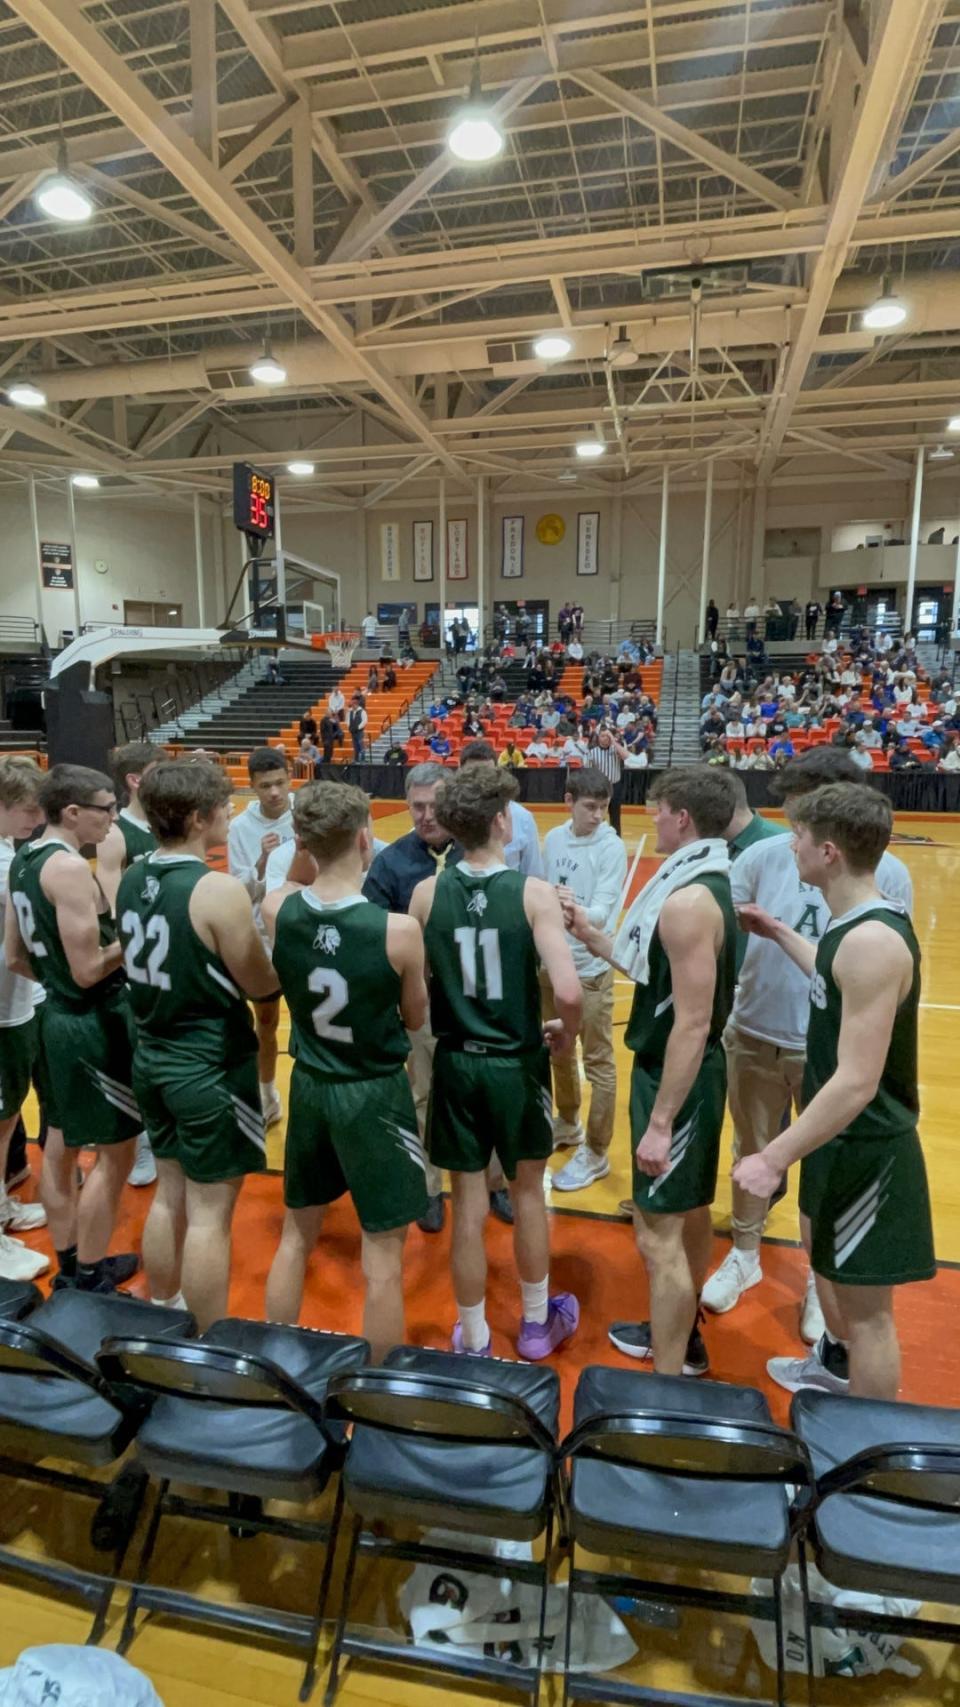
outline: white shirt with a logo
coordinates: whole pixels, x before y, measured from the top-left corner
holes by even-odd
[[[751,934],[740,971],[731,1020],[737,1030],[790,1051],[804,1052],[809,1011],[810,979],[775,942]],[[790,836],[767,838],[748,847],[731,866],[731,891],[735,907],[753,901],[815,944],[822,938],[831,916],[822,891],[800,881]],[[913,896],[911,880],[905,864],[887,851],[877,867],[877,884],[883,895],[904,905],[908,913],[912,913]]]

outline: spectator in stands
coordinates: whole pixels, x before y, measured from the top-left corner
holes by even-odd
[[[740,610],[736,600],[731,600],[728,604],[726,611],[726,617],[727,633],[730,638],[736,637],[740,622]]]
[[[937,719],[922,732],[920,737],[923,744],[928,750],[938,755],[946,745],[947,737],[945,726],[943,720]]]
[[[783,734],[778,734],[776,738],[771,741],[768,748],[771,758],[775,761],[783,761],[795,757],[795,749],[788,733],[785,729]]]
[[[318,775],[318,767],[321,761],[321,751],[317,747],[310,735],[304,735],[301,739],[297,756],[299,761],[312,766],[314,776]]]
[[[368,723],[368,715],[364,706],[362,696],[358,693],[354,693],[348,718],[348,726],[354,749],[354,762],[362,762],[365,757],[365,734]]]
[[[342,723],[345,717],[345,698],[338,684],[335,684],[328,698],[327,707],[328,712],[335,717]]]
[[[746,727],[738,710],[734,718],[730,719],[726,725],[726,735],[728,739],[741,740],[746,739]]]
[[[756,632],[758,623],[761,613],[761,608],[752,592],[748,597],[744,610],[744,617],[746,628],[746,634],[748,641]]]
[[[497,763],[501,767],[518,768],[525,768],[526,763],[523,752],[516,746],[513,737],[508,737],[504,748],[499,755]]]
[[[938,771],[949,773],[960,772],[960,735],[951,732],[942,751],[937,765]]]
[[[820,617],[823,613],[823,607],[817,598],[811,597],[806,603],[804,608],[805,628],[805,634],[808,642],[815,638],[817,627]]]
[[[826,608],[826,630],[835,637],[839,635],[840,630],[846,611],[846,607],[842,593],[836,589],[831,595]]]
[[[895,725],[897,734],[901,739],[908,740],[917,738],[921,734],[922,724],[916,713],[916,708],[912,706],[904,706],[901,714],[897,719]]]
[[[556,733],[560,720],[560,714],[552,699],[539,715],[539,727],[542,733],[549,734]]]
[[[713,707],[702,717],[700,726],[701,746],[705,750],[717,739],[723,736],[726,730],[726,724],[724,716],[718,707]]]
[[[573,635],[572,609],[566,599],[558,612],[558,630],[560,641],[566,646]]]
[[[376,663],[371,663],[368,672],[368,677],[366,687],[366,693],[378,692],[380,687],[379,672]]]
[[[468,708],[463,724],[463,736],[470,738],[482,738],[485,734],[485,728],[475,709]]]
[[[864,750],[873,751],[881,748],[883,744],[882,734],[875,725],[874,721],[870,716],[865,718],[859,734],[859,743]]]
[[[385,667],[382,684],[383,692],[391,692],[396,688],[397,682],[397,677],[395,668],[393,663],[388,662]]]
[[[585,614],[583,606],[579,602],[575,602],[572,607],[572,613],[571,611],[574,635],[577,641],[581,641]]]
[[[584,653],[582,642],[578,638],[573,638],[568,645],[567,652],[568,657],[573,663],[578,663],[583,659]]]
[[[543,736],[538,735],[526,746],[525,753],[526,758],[545,759],[554,756],[554,748]]]
[[[342,730],[340,720],[328,710],[322,717],[319,731],[323,762],[327,764],[332,763],[334,744],[342,744]]]
[[[921,763],[917,755],[909,748],[905,739],[896,735],[889,751],[889,761],[891,770],[902,770],[919,768]]]
[[[850,752],[850,759],[863,770],[873,770],[873,762],[870,750],[865,746],[862,734],[858,734],[853,737]]]
[[[361,627],[364,645],[369,646],[375,645],[378,624],[376,617],[369,609],[362,621]]]
[[[563,761],[568,763],[572,760],[579,760],[586,764],[589,750],[589,741],[582,733],[575,732],[568,735],[565,739],[559,755]]]
[[[703,754],[703,760],[706,764],[717,767],[731,767],[731,757],[727,749],[725,736],[713,736],[709,739]]]
[[[708,601],[705,614],[706,634],[707,640],[713,642],[716,638],[720,612],[712,596]]]
[[[299,733],[301,737],[308,736],[312,739],[316,739],[318,728],[316,719],[312,714],[308,713],[300,717],[299,724]]]
[[[783,613],[781,607],[780,601],[770,595],[766,600],[763,609],[764,618],[768,623],[771,618],[775,620],[781,617]]]
[[[442,728],[432,737],[429,743],[429,747],[436,757],[441,758],[449,757],[452,753],[451,742]]]

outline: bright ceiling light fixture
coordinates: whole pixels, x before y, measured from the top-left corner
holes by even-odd
[[[448,147],[455,157],[467,163],[482,163],[495,158],[502,152],[505,141],[504,132],[490,105],[484,101],[480,76],[479,59],[474,65],[467,102],[455,113],[447,138]]]
[[[575,483],[578,477],[575,470],[561,470],[556,476],[557,483]]]
[[[73,224],[82,223],[90,218],[94,210],[94,202],[82,184],[69,172],[66,147],[61,141],[56,171],[41,181],[35,198],[38,206],[47,217],[57,222]]]
[[[535,356],[541,360],[560,360],[570,355],[573,346],[571,340],[561,334],[546,334],[536,340],[533,347]]]
[[[315,471],[315,465],[312,461],[301,459],[294,459],[287,463],[287,471],[292,475],[300,477],[307,477],[313,475]]]
[[[616,368],[626,368],[637,364],[639,360],[639,354],[633,345],[627,334],[626,326],[621,326],[618,337],[610,344],[607,354],[607,361],[610,366]]]
[[[954,454],[953,450],[941,443],[927,453],[927,460],[931,461],[950,460],[954,459]]]
[[[907,318],[907,308],[901,300],[890,292],[884,292],[873,304],[863,312],[861,324],[864,329],[880,331],[893,329],[902,324]]]
[[[575,447],[576,455],[583,460],[595,460],[605,455],[606,445],[598,436],[577,441]]]
[[[276,360],[271,351],[269,345],[265,345],[263,353],[250,365],[249,372],[252,379],[258,383],[268,385],[279,385],[285,383],[287,376],[286,369]]]
[[[950,418],[947,424],[948,431],[955,433],[960,433],[960,413]]]
[[[7,390],[6,394],[9,402],[19,407],[31,409],[45,408],[47,401],[46,394],[30,381],[14,382]]]
[[[84,473],[73,474],[71,483],[75,488],[87,490],[98,489],[100,485],[99,478],[95,475]]]

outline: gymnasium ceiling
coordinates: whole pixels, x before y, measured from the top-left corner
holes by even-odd
[[[700,482],[710,459],[721,478],[782,485],[909,478],[919,447],[937,447],[960,403],[960,0],[171,0],[0,0],[0,385],[28,376],[44,388],[48,407],[28,414],[0,400],[0,483],[96,471],[106,491],[225,495],[236,456],[279,469],[296,452],[316,462],[315,476],[289,486],[291,502],[339,509],[435,494],[438,475],[459,496],[482,476],[498,495],[544,495],[575,472],[571,493],[654,490],[667,464],[679,483]],[[476,65],[507,132],[503,155],[486,166],[457,163],[444,138]],[[87,225],[56,226],[37,209],[35,189],[56,164],[61,140],[96,206]],[[886,288],[904,300],[909,317],[890,335],[863,330],[860,314]],[[288,372],[284,387],[254,385],[247,368],[267,340]],[[534,337],[554,330],[571,338],[570,359],[550,365],[533,356]],[[601,463],[578,464],[574,442],[600,430],[608,447]],[[621,369],[604,360],[618,335],[631,340],[639,360]]]

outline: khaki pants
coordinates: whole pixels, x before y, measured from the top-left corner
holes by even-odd
[[[591,1087],[591,1101],[586,1131],[588,1146],[598,1155],[605,1155],[611,1146],[615,1120],[617,1079],[612,1035],[613,1023],[614,974],[611,968],[600,975],[581,979],[583,1009],[579,1035],[586,1078]],[[578,1121],[581,1103],[581,1085],[575,1050],[567,1056],[553,1059],[554,1096],[561,1119],[573,1125]],[[542,1010],[544,1021],[557,1017],[550,980],[541,975]]]
[[[419,1031],[407,1033],[412,1048],[406,1064],[414,1100],[420,1138],[425,1144],[427,1111],[432,1080],[436,1040],[428,1021]],[[502,1167],[494,1151],[487,1173],[488,1190],[493,1191],[502,1188],[505,1182]],[[442,1171],[428,1160],[426,1167],[426,1188],[432,1198],[442,1192]]]
[[[762,1151],[781,1131],[785,1114],[799,1103],[805,1061],[805,1052],[789,1050],[759,1039],[728,1025],[723,1040],[727,1056],[728,1098],[734,1126],[734,1160]],[[733,1206],[732,1217],[733,1243],[739,1250],[759,1250],[769,1200],[752,1196],[734,1183],[732,1189]]]

